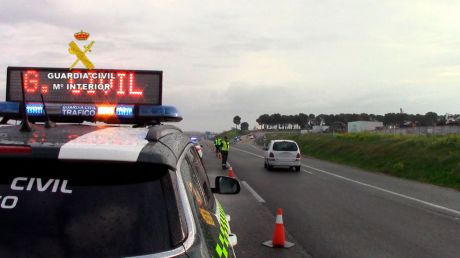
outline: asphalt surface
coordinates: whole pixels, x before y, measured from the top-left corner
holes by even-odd
[[[232,144],[229,156],[229,161],[237,178],[242,182],[242,194],[234,196],[218,196],[222,203],[232,216],[231,227],[238,236],[239,245],[236,249],[239,257],[324,257],[460,257],[460,192],[450,189],[415,182],[310,158],[303,156],[301,173],[282,169],[267,171],[263,166],[263,150],[251,142]],[[293,249],[283,250],[272,250],[261,246],[259,242],[270,239],[273,231],[276,208],[283,208],[285,226],[288,240],[297,244]],[[211,175],[227,172],[219,170],[219,162],[210,152],[205,150],[205,165]],[[267,249],[277,253],[266,253]]]
[[[217,195],[218,199],[222,204],[226,213],[231,216],[230,226],[233,233],[237,234],[238,243],[234,250],[237,257],[242,258],[248,257],[255,258],[270,258],[285,257],[300,258],[311,257],[302,247],[299,243],[295,242],[293,236],[285,230],[286,240],[296,243],[294,247],[287,249],[269,248],[262,245],[262,243],[272,239],[275,222],[275,211],[269,211],[266,206],[256,200],[243,182],[241,185],[241,192],[236,195]],[[209,178],[213,184],[215,177],[221,175],[228,176],[228,170],[222,170],[221,165],[221,160],[217,159],[210,147],[205,145],[203,159]]]

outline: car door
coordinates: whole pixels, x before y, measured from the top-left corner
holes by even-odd
[[[194,217],[197,228],[197,240],[189,254],[192,257],[233,257],[228,242],[228,236],[222,236],[222,220],[214,214],[221,210],[220,206],[216,201],[209,186],[209,181],[203,166],[195,151],[192,147],[188,151],[180,167],[180,169]]]

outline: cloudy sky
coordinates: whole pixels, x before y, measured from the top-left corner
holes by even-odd
[[[91,39],[95,41],[90,58],[97,68],[150,69],[164,71],[164,103],[178,106],[185,119],[178,125],[186,130],[203,130],[222,131],[232,127],[233,116],[238,115],[254,128],[258,116],[265,113],[297,114],[301,113],[370,113],[381,114],[403,110],[408,113],[424,113],[432,111],[442,114],[460,112],[460,1],[450,0],[417,1],[413,0],[362,0],[240,1],[101,1],[1,0],[0,8],[0,101],[5,97],[6,66],[35,66],[68,67],[75,59],[66,51],[74,33],[82,29],[91,33]]]

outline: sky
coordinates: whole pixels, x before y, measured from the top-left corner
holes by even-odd
[[[357,0],[245,1],[236,0],[228,1],[114,1],[0,0],[0,102],[5,99],[6,71],[7,66],[69,67],[75,58],[66,51],[75,32],[83,30],[91,34],[90,39],[96,41],[89,56],[96,68],[163,70],[163,103],[176,106],[185,118],[177,125],[185,130],[221,132],[234,126],[233,117],[237,115],[252,128],[257,125],[255,120],[262,114],[280,113],[286,115],[305,114],[367,113],[382,114],[400,111],[424,114],[432,110],[439,114],[460,113],[460,1],[446,0],[425,1],[421,0]]]

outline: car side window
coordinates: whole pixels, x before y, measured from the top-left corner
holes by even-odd
[[[186,157],[192,166],[197,181],[200,186],[200,190],[203,194],[205,198],[206,204],[208,208],[213,208],[211,207],[215,204],[212,200],[213,195],[212,194],[210,187],[209,179],[201,161],[201,160],[196,152],[191,148]]]
[[[183,179],[184,185],[186,188],[187,195],[191,206],[193,215],[198,223],[198,231],[200,235],[204,236],[203,239],[207,247],[210,252],[214,252],[216,246],[216,242],[219,238],[219,223],[218,219],[210,210],[206,208],[206,204],[205,199],[203,193],[200,189],[201,187],[198,181],[198,179],[190,161],[186,158],[181,162],[180,167],[181,175]]]
[[[196,174],[194,171],[190,162],[187,158],[182,162],[181,167],[182,175],[189,197],[193,199],[198,209],[199,208],[204,208],[207,202],[205,198],[204,199],[204,194]]]

